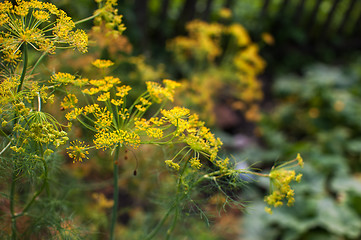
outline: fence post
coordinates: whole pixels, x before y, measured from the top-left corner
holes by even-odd
[[[259,14],[263,17],[266,17],[264,16],[268,15],[267,12],[270,1],[271,0],[264,0],[264,3],[262,7],[261,14]]]
[[[338,4],[340,3],[340,0],[334,0],[332,7],[330,11],[327,16],[327,19],[326,19],[322,28],[322,31],[319,32],[323,34],[324,37],[325,36],[327,35],[324,35],[328,29],[331,22],[336,9]]]
[[[207,0],[206,7],[202,15],[203,15],[202,19],[205,21],[208,21],[209,19],[209,17],[211,10],[213,2],[213,0]]]
[[[322,0],[317,0],[317,2],[315,4],[308,21],[306,25],[306,28],[310,29],[309,30],[309,34],[312,34],[314,30],[314,28],[313,24],[314,24],[316,20],[317,14],[319,10]]]
[[[146,48],[148,44],[148,27],[147,29],[148,23],[147,25],[148,19],[148,0],[135,0],[134,7],[134,9],[136,17],[136,22],[137,26],[140,30],[140,36],[141,40],[140,43],[142,48]]]
[[[304,10],[305,0],[300,0],[299,4],[297,6],[294,11],[294,14],[293,19],[295,26],[298,26],[302,17],[303,12]]]

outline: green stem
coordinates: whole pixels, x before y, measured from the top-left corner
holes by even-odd
[[[117,163],[119,155],[120,147],[121,146],[117,146],[115,152],[113,164],[113,181],[114,179],[113,185],[114,183],[113,190],[113,199],[114,203],[112,211],[111,225],[110,230],[110,240],[114,240],[115,239],[114,232],[117,218],[118,204],[118,163]]]
[[[30,71],[29,75],[32,75],[35,69],[39,64],[43,58],[44,58],[47,53],[48,52],[43,52],[42,54],[32,68],[31,73]]]
[[[176,206],[185,198],[186,194],[182,194],[182,196],[179,196],[181,190],[181,186],[182,180],[181,180],[186,168],[189,161],[189,158],[186,163],[184,165],[180,173],[178,181],[177,194],[176,200],[175,201],[173,205],[169,208],[167,212],[162,219],[153,230],[153,231],[146,236],[145,240],[149,240],[153,238],[158,232],[174,208],[176,208],[175,216],[174,217],[171,225],[167,232],[167,236],[166,239],[169,239],[171,234],[175,227],[177,222],[179,213],[179,209]]]
[[[16,175],[16,171],[14,166],[13,174],[12,175],[12,179],[10,193],[10,205],[11,219],[12,223],[11,226],[12,232],[11,239],[14,240],[17,238],[16,235],[17,231],[16,226],[16,218],[14,210],[14,199],[15,189],[15,185],[16,179],[15,181]]]
[[[172,224],[169,228],[167,232],[167,234],[166,239],[169,240],[171,236],[171,234],[175,227],[178,219],[179,213],[179,208],[176,208],[175,213]]]
[[[146,236],[145,240],[151,240],[158,232],[163,225],[166,220],[175,207],[176,205],[177,204],[172,204],[174,205],[170,207],[167,212],[163,217],[162,219],[153,230],[153,231]]]
[[[38,196],[42,193],[45,188],[46,184],[47,186],[48,172],[48,167],[44,158],[42,157],[41,156],[42,163],[43,161],[44,169],[44,179],[41,187],[34,195],[28,204],[26,205],[21,213],[15,215],[15,217],[18,217],[23,216],[35,201]]]
[[[23,84],[24,78],[25,80],[26,71],[28,63],[28,48],[27,43],[24,43],[23,48],[23,66],[22,73],[20,79],[20,83],[17,89],[17,92],[18,94],[21,90]]]
[[[85,22],[91,20],[100,15],[100,13],[98,13],[96,14],[91,16],[83,19],[76,22],[75,21],[75,25]]]

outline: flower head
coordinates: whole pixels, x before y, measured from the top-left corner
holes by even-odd
[[[69,157],[73,159],[73,163],[78,162],[82,162],[84,158],[85,159],[89,159],[87,155],[90,153],[88,152],[89,146],[80,141],[76,140],[77,141],[74,141],[70,144],[72,145],[67,148],[68,151],[67,152],[69,156]]]
[[[107,68],[115,64],[112,61],[108,60],[96,59],[98,60],[93,61],[92,64],[93,65],[96,67],[101,69],[102,68]]]
[[[38,51],[45,52],[52,54],[55,53],[55,49],[59,47],[66,47],[75,48],[82,52],[87,52],[88,38],[84,31],[80,30],[74,30],[75,24],[69,16],[63,11],[59,9],[54,5],[50,3],[44,3],[36,0],[24,1],[19,0],[15,6],[8,1],[0,3],[0,49],[4,61],[12,63],[16,63],[19,59],[21,55],[21,47],[25,44],[29,45]]]

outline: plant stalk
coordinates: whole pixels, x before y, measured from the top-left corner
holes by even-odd
[[[19,93],[20,92],[25,78],[28,62],[28,48],[27,43],[24,43],[23,48],[23,66],[22,73],[20,79],[20,83],[17,89],[17,93]]]
[[[46,184],[47,186],[48,172],[48,168],[46,163],[43,157],[41,159],[43,163],[44,167],[44,179],[41,187],[34,195],[30,201],[24,208],[22,212],[14,216],[17,217],[23,216],[35,201],[38,196],[42,193],[45,188]]]
[[[118,194],[119,196],[118,189],[118,161],[117,163],[118,160],[120,148],[120,146],[117,146],[115,150],[115,152],[113,164],[113,188],[113,198],[114,204],[112,210],[112,214],[110,230],[110,240],[114,240],[115,239],[114,232],[117,219],[118,203]]]
[[[15,185],[16,179],[15,181],[16,176],[16,172],[15,167],[14,165],[14,170],[13,170],[11,186],[10,191],[10,203],[11,221],[11,227],[12,233],[11,238],[12,240],[16,240],[17,237],[16,218],[14,210],[14,199],[15,189]]]

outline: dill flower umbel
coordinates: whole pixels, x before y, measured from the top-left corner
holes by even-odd
[[[102,69],[103,68],[107,68],[115,64],[112,61],[108,60],[96,59],[98,60],[93,61],[92,64],[93,65],[98,68]]]
[[[65,12],[57,8],[55,5],[34,0],[27,1],[17,0],[17,6],[7,1],[0,3],[0,47],[3,60],[10,63],[16,63],[22,55],[21,48],[24,44],[29,45],[37,51],[46,52],[51,54],[55,53],[55,49],[59,47],[64,48],[64,47],[75,48],[82,52],[87,52],[88,36],[83,30],[74,30],[75,24]]]
[[[80,141],[76,140],[77,141],[74,141],[70,144],[72,145],[67,148],[68,151],[67,152],[69,156],[69,157],[73,159],[73,163],[78,162],[82,162],[84,158],[85,159],[89,159],[87,155],[90,153],[88,152],[89,146]]]
[[[302,174],[296,174],[295,170],[287,170],[291,163],[297,162],[295,166],[299,165],[299,166],[303,167],[303,160],[299,153],[296,158],[281,165],[271,170],[269,176],[271,184],[272,193],[264,198],[264,200],[268,205],[276,207],[283,205],[283,200],[287,198],[287,205],[291,206],[295,203],[294,192],[290,185],[292,181],[300,182],[301,178],[302,178]],[[266,206],[265,211],[272,214],[272,209]]]
[[[105,27],[110,30],[107,34],[119,35],[126,29],[123,23],[122,22],[122,18],[123,16],[118,14],[118,9],[116,9],[117,4],[117,0],[96,0],[96,1],[99,5],[98,11],[97,9],[94,14],[96,17],[94,23],[99,26],[105,24]],[[99,27],[94,29],[99,30],[100,30]]]

